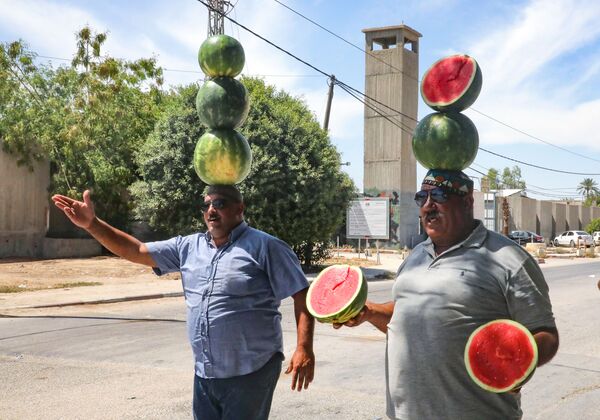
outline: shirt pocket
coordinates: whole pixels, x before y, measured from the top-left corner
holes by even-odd
[[[205,265],[201,265],[190,268],[185,268],[182,272],[182,277],[183,285],[185,290],[193,291],[197,291],[202,290],[208,285],[212,270],[212,266],[209,264]]]

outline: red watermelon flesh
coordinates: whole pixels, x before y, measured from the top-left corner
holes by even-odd
[[[342,323],[357,315],[363,307],[367,296],[367,283],[364,279],[360,268],[347,265],[333,265],[323,270],[310,286],[307,296],[307,307],[309,311],[314,317],[323,322],[338,322]]]
[[[534,339],[530,332],[522,325],[512,320],[496,320],[479,327],[470,337],[465,350],[465,363],[469,374],[476,383],[486,390],[493,392],[506,392],[516,387],[529,377],[537,365],[537,347]]]
[[[467,108],[473,104],[477,98],[481,90],[482,80],[481,71],[475,59],[467,55],[455,55],[438,60],[428,69],[423,78],[421,84],[421,94],[426,104],[437,111],[452,112],[459,112]]]

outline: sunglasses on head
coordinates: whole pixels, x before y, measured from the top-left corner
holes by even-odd
[[[201,211],[204,212],[208,211],[208,210],[212,204],[213,209],[219,210],[224,208],[228,205],[229,201],[226,199],[220,198],[203,202],[200,206]]]
[[[418,191],[415,195],[414,199],[416,203],[419,207],[423,207],[427,201],[429,196],[433,202],[438,203],[445,203],[448,199],[448,193],[443,189],[438,187],[430,190],[424,190]]]

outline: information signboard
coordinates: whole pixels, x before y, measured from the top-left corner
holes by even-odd
[[[346,230],[347,238],[376,239],[389,239],[389,198],[364,198],[351,201],[347,211]]]

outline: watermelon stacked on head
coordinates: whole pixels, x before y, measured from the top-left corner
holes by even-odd
[[[245,137],[235,130],[245,121],[249,110],[249,98],[245,85],[233,78],[241,72],[245,61],[244,51],[238,40],[226,35],[214,35],[205,40],[199,49],[198,60],[201,68],[208,78],[199,90],[196,99],[196,108],[200,121],[208,127],[207,133],[201,136],[196,145],[193,161],[196,172],[202,181],[210,185],[232,185],[243,181],[250,171],[252,156],[251,150]]]
[[[426,72],[421,82],[421,94],[425,103],[437,112],[428,115],[419,122],[415,130],[412,141],[413,153],[418,162],[428,169],[440,169],[461,171],[470,165],[475,158],[478,150],[479,140],[477,129],[470,119],[460,112],[473,104],[478,97],[482,84],[482,75],[478,64],[475,59],[467,55],[454,55],[437,60]]]

